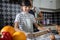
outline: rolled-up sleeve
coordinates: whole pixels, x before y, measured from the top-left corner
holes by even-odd
[[[14,22],[20,22],[20,16],[21,15],[17,14]]]

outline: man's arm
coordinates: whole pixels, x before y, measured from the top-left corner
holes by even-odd
[[[15,30],[17,31],[21,31],[22,30],[18,28],[19,26],[19,22],[15,22],[14,25]]]
[[[29,32],[27,33],[23,30],[19,29],[19,22],[15,22],[14,25],[15,23],[14,28],[15,30],[19,32],[22,32],[20,31],[24,32],[27,37],[31,34]]]
[[[46,28],[42,27],[41,27],[36,23],[34,23],[35,27],[39,30],[46,30]]]
[[[43,31],[41,30],[46,30],[48,33],[52,31],[51,30],[50,28],[41,27],[36,23],[34,23],[35,26],[38,30]]]

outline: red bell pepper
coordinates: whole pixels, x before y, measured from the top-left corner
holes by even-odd
[[[0,38],[0,40],[3,40],[3,38]]]
[[[1,36],[0,40],[12,40],[12,37],[9,32],[2,32],[2,36]]]

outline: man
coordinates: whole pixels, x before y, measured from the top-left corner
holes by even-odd
[[[41,30],[45,30],[48,31],[43,27],[39,27],[41,26],[37,25],[36,21],[33,15],[29,13],[30,7],[31,5],[29,0],[23,0],[25,1],[22,0],[21,4],[20,4],[22,11],[18,14],[16,16],[14,23],[15,24],[14,27],[16,31],[23,31],[26,35],[28,37],[30,32],[31,34],[33,31],[33,23],[35,25],[37,29]]]

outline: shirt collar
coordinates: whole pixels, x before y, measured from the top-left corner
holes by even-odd
[[[26,12],[22,12],[22,14],[29,14]]]

